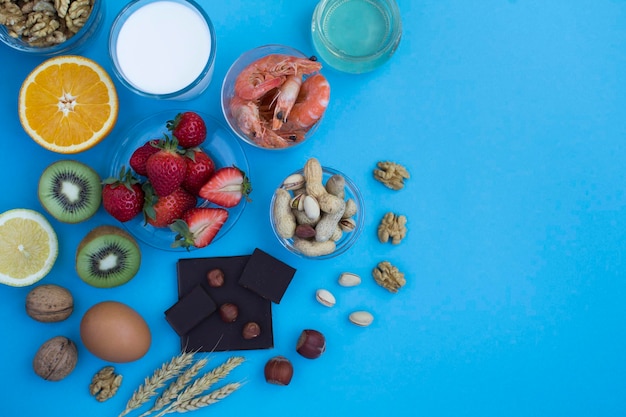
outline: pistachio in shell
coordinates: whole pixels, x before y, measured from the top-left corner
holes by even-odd
[[[76,365],[78,358],[78,354],[76,346],[74,342],[66,337],[62,336],[56,336],[44,343],[37,352],[33,360],[33,368],[36,374],[45,380],[52,381],[60,381],[72,372]]]
[[[49,323],[62,321],[68,318],[72,314],[74,304],[72,295],[68,290],[60,286],[52,284],[46,284],[37,286],[29,292],[26,298],[26,311],[29,316],[37,321]]]

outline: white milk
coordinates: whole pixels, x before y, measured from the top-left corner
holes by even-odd
[[[119,68],[129,83],[139,90],[152,94],[169,94],[183,89],[196,80],[206,66],[212,49],[210,30],[206,22],[200,14],[189,6],[172,1],[163,0],[145,5],[133,12],[121,26],[115,47]],[[212,74],[208,74],[205,85],[199,87],[207,87]]]

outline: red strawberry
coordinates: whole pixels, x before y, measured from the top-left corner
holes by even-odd
[[[159,151],[159,149],[156,145],[158,144],[159,140],[150,140],[140,147],[135,150],[131,156],[130,161],[130,165],[133,170],[138,174],[143,176],[147,175],[146,167],[146,163],[149,157]]]
[[[175,191],[164,197],[159,197],[154,194],[151,185],[147,183],[143,186],[146,193],[146,199],[144,207],[144,215],[146,223],[156,227],[166,227],[174,222],[175,219],[180,219],[186,211],[196,206],[197,198],[181,188],[176,189]]]
[[[144,204],[144,192],[139,182],[132,174],[130,170],[126,170],[123,166],[118,178],[110,178],[104,181],[104,186],[102,192],[102,200],[104,209],[112,216],[121,222],[129,221],[141,212]]]
[[[241,201],[242,197],[248,197],[252,190],[251,184],[245,173],[235,166],[218,169],[211,178],[199,191],[199,196],[209,201],[226,208],[232,207],[236,205]]]
[[[158,152],[150,156],[146,162],[146,166],[147,176],[154,189],[155,193],[159,196],[167,196],[182,185],[186,172],[186,163],[184,157],[179,153],[176,140],[167,138],[159,144],[160,148]]]
[[[215,165],[212,159],[204,152],[198,148],[190,150],[186,162],[187,166],[185,178],[181,186],[191,193],[197,196],[200,189],[210,178],[215,173]]]
[[[228,211],[221,208],[193,208],[185,212],[182,219],[177,219],[170,227],[177,235],[171,247],[183,247],[188,248],[192,246],[199,248],[207,246],[215,237],[228,218]]]
[[[207,131],[205,122],[196,112],[188,111],[176,115],[174,119],[167,122],[166,126],[177,139],[180,145],[184,148],[188,148],[195,147],[201,144],[206,138]]]

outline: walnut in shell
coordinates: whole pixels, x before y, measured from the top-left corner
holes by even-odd
[[[73,298],[70,292],[66,289],[60,286],[52,284],[44,284],[36,287],[29,292],[26,298],[26,311],[29,316],[34,319],[41,322],[55,322],[62,321],[68,318],[73,311]]]
[[[61,380],[71,373],[77,364],[78,354],[76,346],[74,342],[67,338],[62,336],[56,336],[43,344],[37,352],[33,360],[33,368],[36,374],[42,378],[49,381],[57,381]]]

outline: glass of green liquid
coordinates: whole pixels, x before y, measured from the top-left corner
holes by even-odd
[[[332,67],[338,70],[351,73],[362,73],[374,70],[388,60],[395,52],[401,39],[402,27],[400,12],[395,0],[321,0],[316,6],[312,20],[312,37],[315,48],[320,58]]]

